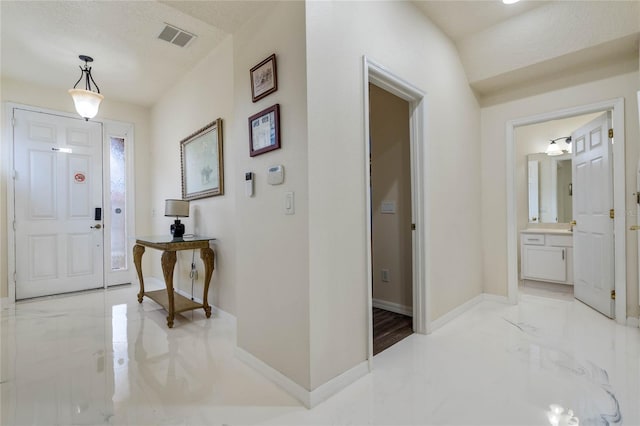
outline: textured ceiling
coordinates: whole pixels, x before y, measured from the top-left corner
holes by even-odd
[[[498,0],[415,0],[414,3],[446,34],[455,41],[476,33],[508,19],[549,3],[549,1],[535,0],[524,0],[511,5],[506,5]]]
[[[154,0],[86,1],[23,1],[0,0],[0,71],[2,76],[63,90],[70,88],[80,75],[78,55],[82,54],[94,57],[93,72],[96,81],[107,98],[150,107],[188,71],[211,52],[220,42],[272,5],[273,1]],[[456,43],[471,83],[482,95],[532,78],[531,73],[522,73],[511,78],[502,78],[511,68],[500,65],[503,69],[493,72],[494,79],[485,76],[482,82],[473,77],[480,67],[468,59],[477,49],[462,49],[474,40],[482,40],[482,44],[494,57],[490,61],[484,53],[479,64],[498,64],[497,57],[504,61],[529,56],[532,52],[518,48],[516,53],[500,48],[505,40],[521,40],[523,28],[544,26],[533,19],[540,11],[562,9],[563,2],[524,0],[514,5],[505,5],[498,0],[448,1],[414,0],[414,4]],[[166,22],[198,36],[184,48],[156,39]],[[626,44],[626,54],[637,45],[637,35]],[[490,39],[496,28],[503,29],[498,40]],[[559,19],[572,19],[564,13]],[[535,44],[535,37],[525,37]],[[595,38],[592,29],[588,37]],[[544,77],[544,70],[537,73]],[[564,61],[569,62],[565,54]]]
[[[185,2],[185,7],[192,3],[200,3],[201,14],[193,6],[191,12],[200,16],[202,20],[162,3],[150,1],[11,1],[1,0],[0,4],[1,22],[1,71],[3,76],[56,88],[69,89],[80,75],[78,54],[93,56],[93,75],[102,92],[110,98],[141,105],[150,106],[173,84],[256,11],[242,2]],[[166,22],[198,36],[185,49],[156,38]],[[209,14],[222,16],[224,23],[218,28],[204,21]]]

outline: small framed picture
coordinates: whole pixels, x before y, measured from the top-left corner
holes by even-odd
[[[223,154],[222,119],[219,118],[200,129],[180,142],[181,154],[182,200],[192,200],[224,194],[223,179]]]
[[[249,132],[250,156],[252,157],[277,149],[281,148],[280,139],[279,112],[279,103],[272,106],[248,118]]]
[[[251,81],[252,99],[254,103],[272,93],[277,91],[277,79],[276,56],[277,55],[273,54],[261,62],[250,70]]]

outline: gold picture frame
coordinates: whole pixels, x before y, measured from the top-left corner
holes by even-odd
[[[187,137],[180,142],[181,152],[181,164],[182,196],[183,200],[192,200],[210,197],[224,194],[223,143],[222,119],[218,118]]]

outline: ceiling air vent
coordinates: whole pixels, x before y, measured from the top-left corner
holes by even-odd
[[[196,36],[193,34],[180,29],[171,25],[165,23],[165,26],[159,35],[158,38],[166,41],[181,47],[184,47],[192,41]]]

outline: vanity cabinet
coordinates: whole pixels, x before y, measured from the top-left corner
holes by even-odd
[[[521,234],[521,278],[525,280],[547,281],[557,283],[573,285],[573,260],[572,235],[562,231],[549,232],[541,231],[523,231]]]

